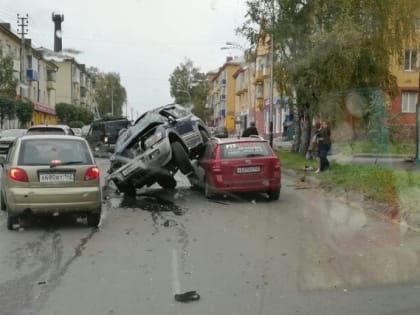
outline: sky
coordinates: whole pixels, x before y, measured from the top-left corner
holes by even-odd
[[[81,52],[74,57],[80,63],[95,67],[105,72],[116,72],[120,74],[122,84],[127,91],[129,117],[133,111],[134,118],[146,110],[172,102],[169,90],[169,76],[176,67],[188,57],[203,72],[218,69],[229,55],[237,56],[243,53],[237,50],[221,50],[226,42],[233,42],[246,47],[246,40],[235,33],[235,29],[241,25],[245,18],[245,0],[121,0],[117,1],[87,0],[0,0],[0,21],[11,23],[13,30],[17,29],[16,14],[29,15],[29,32],[28,37],[32,39],[33,46],[54,49],[54,25],[51,19],[52,12],[65,15],[62,30],[63,49],[75,49]]]

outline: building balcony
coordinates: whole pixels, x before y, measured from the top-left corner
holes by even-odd
[[[20,62],[19,60],[15,60],[14,58],[13,63],[13,71],[16,72],[20,72]]]
[[[37,71],[32,69],[27,69],[26,72],[26,76],[27,80],[32,81],[38,81],[39,77],[39,75]]]
[[[51,80],[48,80],[47,83],[47,90],[55,90],[56,88],[56,82]]]
[[[254,80],[256,84],[262,82],[263,82],[263,70],[258,70],[255,72],[255,76]]]
[[[262,73],[263,78],[267,78],[270,77],[271,71],[270,67],[268,66],[267,66],[263,68]]]

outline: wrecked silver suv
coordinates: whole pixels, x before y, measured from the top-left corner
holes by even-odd
[[[198,157],[203,149],[210,135],[209,131],[203,121],[183,107],[176,104],[171,104],[146,112],[129,128],[121,132],[116,143],[115,151],[111,158],[111,165],[107,179],[113,181],[119,191],[127,195],[135,195],[136,189],[146,185],[149,186],[157,182],[162,188],[172,188],[176,187],[176,181],[173,177],[178,170],[187,175],[193,172],[193,168],[191,164],[191,159]]]

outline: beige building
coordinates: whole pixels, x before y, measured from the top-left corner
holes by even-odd
[[[255,102],[256,102],[255,95],[255,86],[252,82],[255,70],[254,71],[255,65],[252,63],[244,63],[233,75],[235,82],[235,128],[238,132],[242,133],[245,128],[248,127],[251,122],[255,122],[255,109],[256,111]]]
[[[25,40],[25,44],[24,69],[21,68],[21,40],[19,36],[14,33],[8,23],[2,23],[0,26],[0,43],[3,48],[3,54],[12,54],[14,61],[14,66],[15,76],[20,82],[16,90],[17,98],[30,100],[34,105],[34,111],[32,120],[32,124],[51,123],[56,123],[55,110],[55,88],[54,83],[57,66],[44,58],[42,51],[37,50],[32,47],[30,38]],[[9,127],[18,127],[18,121],[8,121]]]
[[[57,103],[64,103],[71,104],[85,108],[95,113],[96,107],[93,85],[93,81],[86,69],[84,64],[80,64],[73,58],[69,57],[61,61],[57,61],[54,63],[58,66],[57,79],[57,90],[56,99]]]

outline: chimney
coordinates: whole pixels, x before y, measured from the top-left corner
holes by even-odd
[[[52,13],[52,20],[54,23],[54,51],[57,52],[61,52],[62,50],[62,39],[61,24],[64,20],[64,15],[60,15],[58,14]]]
[[[11,24],[9,23],[0,23],[0,27],[1,26],[9,31],[11,31]]]

